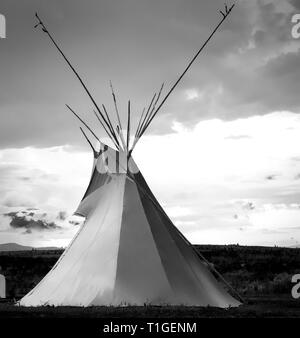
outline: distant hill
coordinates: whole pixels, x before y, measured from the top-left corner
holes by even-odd
[[[56,250],[61,248],[53,247],[40,247],[36,248],[29,246],[25,246],[15,243],[7,243],[3,244],[0,244],[0,252],[9,251],[32,251],[33,249],[38,250]]]

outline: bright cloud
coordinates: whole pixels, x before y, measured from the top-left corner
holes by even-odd
[[[189,215],[175,213],[172,218],[192,242],[226,243],[239,242],[243,244],[253,244],[257,243],[271,245],[290,242],[291,246],[296,241],[295,236],[300,241],[300,234],[296,228],[300,212],[295,206],[299,202],[300,188],[296,178],[300,171],[299,151],[300,133],[300,116],[290,112],[275,112],[264,116],[257,116],[225,122],[216,119],[199,122],[193,130],[186,129],[177,122],[173,124],[175,133],[165,136],[145,137],[137,149],[135,156],[138,163],[160,200],[166,207],[175,208],[180,206],[180,210],[191,210]],[[284,212],[272,205],[286,205]],[[279,228],[282,233],[274,235]],[[271,210],[265,206],[272,206]]]
[[[300,214],[299,202],[300,196],[299,176],[300,172],[300,115],[285,111],[230,121],[214,119],[200,122],[191,130],[174,121],[172,134],[161,136],[145,136],[136,147],[134,157],[152,189],[174,222],[193,243],[230,243],[272,245],[292,245],[300,240],[299,222]],[[14,241],[22,244],[51,245],[66,245],[79,227],[69,218],[57,220],[57,215],[61,212],[71,215],[76,208],[88,184],[93,159],[90,154],[69,146],[42,148],[7,149],[0,151],[0,209],[2,216],[0,220],[1,242]],[[46,222],[58,222],[59,228],[49,231],[37,231],[33,228],[31,232],[24,234],[24,229],[12,228],[6,214],[26,209],[34,206],[47,214]]]
[[[72,215],[84,192],[85,187],[88,183],[91,169],[91,155],[86,153],[77,151],[73,148],[68,146],[47,148],[38,148],[8,149],[0,151],[0,220],[1,242],[17,242],[21,244],[40,246],[50,246],[54,245],[65,246],[78,229],[78,221]]]
[[[201,98],[201,96],[197,90],[198,89],[189,89],[185,91],[186,99],[189,100],[189,101],[198,99],[200,96]]]

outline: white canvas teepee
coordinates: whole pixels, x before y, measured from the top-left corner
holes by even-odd
[[[129,100],[126,141],[124,136],[115,94],[111,85],[112,93],[118,125],[114,126],[104,105],[100,109],[75,69],[58,46],[37,14],[38,24],[49,37],[81,83],[96,108],[95,114],[116,149],[109,147],[100,141],[96,134],[71,108],[67,106],[97,140],[100,144],[100,150],[96,150],[83,129],[81,130],[92,148],[94,155],[93,171],[89,185],[76,213],[87,218],[67,249],[52,269],[40,283],[20,301],[20,305],[28,306],[51,305],[72,305],[76,306],[105,305],[132,305],[159,304],[213,306],[222,307],[237,306],[241,303],[232,297],[215,278],[208,268],[207,262],[192,246],[172,223],[152,193],[132,157],[132,152],[139,139],[144,133],[157,113],[204,47],[227,17],[232,9],[225,6],[223,17],[212,33],[162,100],[159,102],[163,87],[153,97],[146,111],[142,113],[132,144],[130,138],[130,119],[131,109]]]
[[[53,305],[72,305],[77,306],[130,304],[135,305],[154,304],[176,304],[225,307],[241,304],[228,294],[208,270],[204,262],[200,260],[192,247],[175,227],[165,213],[155,198],[133,160],[131,159],[127,170],[127,155],[106,147],[106,150],[97,157],[89,186],[76,212],[86,218],[85,222],[75,238],[50,272],[31,292],[21,299],[20,304],[26,306]]]

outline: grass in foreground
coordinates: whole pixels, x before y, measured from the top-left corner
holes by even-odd
[[[237,308],[222,309],[210,307],[196,307],[174,306],[143,306],[115,307],[98,306],[85,308],[81,307],[53,307],[49,306],[45,307],[23,307],[15,306],[10,303],[4,303],[0,304],[0,318],[177,318],[255,318],[274,317],[278,318],[283,317],[287,318],[294,317],[300,317],[300,300],[293,300],[290,295],[280,297],[273,296],[246,298],[247,303]]]

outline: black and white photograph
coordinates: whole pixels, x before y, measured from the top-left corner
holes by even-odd
[[[282,320],[300,318],[300,0],[181,0],[0,0],[0,329],[6,323],[12,333],[20,331],[25,335],[34,327],[43,334],[55,329],[57,320],[69,330],[86,333],[90,337],[183,334],[200,335],[204,326],[216,330],[219,322],[232,331],[236,322],[252,319],[262,322],[267,319],[278,324]]]

